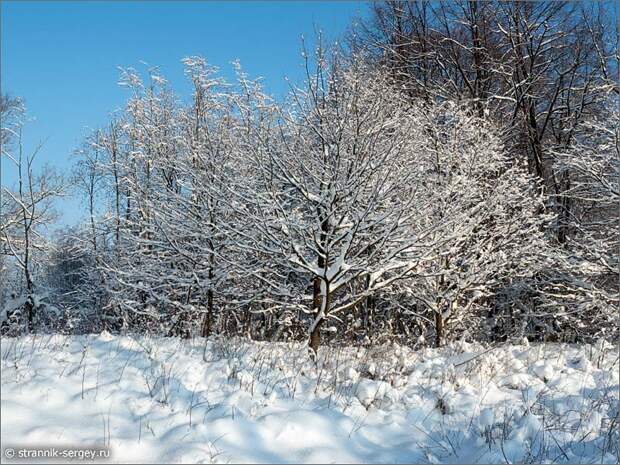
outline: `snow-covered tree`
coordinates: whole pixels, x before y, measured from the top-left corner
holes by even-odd
[[[308,73],[307,88],[293,91],[291,108],[279,108],[272,131],[256,135],[254,142],[241,156],[250,160],[257,181],[234,187],[241,193],[240,208],[252,226],[246,246],[268,260],[255,271],[261,275],[273,305],[295,306],[312,315],[309,331],[311,350],[316,351],[320,342],[320,330],[325,321],[341,320],[344,314],[369,297],[409,274],[422,259],[421,244],[425,243],[436,225],[420,228],[419,221],[430,209],[430,199],[424,193],[423,179],[426,175],[418,161],[420,140],[426,139],[420,119],[397,93],[387,92],[386,75],[355,66],[339,69],[337,60],[328,63],[319,53],[316,74]],[[257,191],[244,189],[245,185]]]
[[[546,235],[546,228],[551,216],[544,213],[545,203],[540,186],[528,172],[525,164],[512,161],[503,147],[496,126],[448,103],[427,108],[424,112],[427,138],[420,150],[424,157],[418,161],[426,167],[425,194],[432,200],[432,208],[421,220],[434,228],[431,244],[426,251],[425,259],[417,268],[411,284],[413,297],[421,301],[434,317],[436,346],[442,344],[447,331],[446,325],[460,326],[460,332],[466,332],[471,323],[467,318],[476,309],[477,303],[492,296],[498,287],[505,283],[533,275],[544,265],[547,255],[552,252],[552,246]]]
[[[618,98],[610,98],[605,107],[606,111],[599,116],[593,116],[580,125],[573,149],[558,154],[560,175],[566,174],[570,181],[566,191],[562,193],[560,201],[567,199],[575,204],[568,240],[592,266],[596,266],[601,274],[608,275],[608,279],[617,281],[620,263],[618,259],[618,247],[620,246],[618,204],[620,200],[620,117]]]
[[[12,126],[3,126],[2,131],[5,142],[2,146],[2,162],[12,165],[16,173],[16,182],[14,186],[2,186],[2,213],[0,227],[0,239],[2,243],[3,267],[7,256],[16,268],[19,277],[13,292],[11,311],[16,318],[21,313],[19,320],[26,323],[29,331],[34,331],[37,311],[42,305],[36,275],[40,269],[41,263],[49,248],[45,236],[45,228],[52,223],[55,217],[52,205],[55,198],[63,194],[64,188],[62,178],[56,174],[51,167],[47,167],[42,174],[36,174],[34,166],[35,160],[42,147],[41,143],[30,153],[25,153],[22,135],[24,119],[17,119]],[[1,316],[3,323],[9,316],[6,307]],[[3,275],[9,275],[6,269],[2,269]],[[13,143],[9,143],[9,139],[13,139]]]

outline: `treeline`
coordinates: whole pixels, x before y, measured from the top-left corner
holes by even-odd
[[[238,334],[264,340],[307,339],[315,351],[323,339],[340,343],[366,343],[398,340],[407,344],[437,344],[456,338],[483,340],[544,339],[572,341],[617,337],[619,127],[616,44],[601,12],[605,5],[546,2],[400,2],[374,4],[371,19],[352,30],[345,47],[317,48],[316,53],[304,53],[307,80],[281,103],[273,100],[237,66],[237,81],[228,84],[199,56],[182,60],[193,89],[191,101],[183,103],[155,68],[142,77],[135,70],[124,70],[120,80],[130,93],[125,108],[112,116],[109,125],[93,132],[77,152],[76,168],[69,182],[86,200],[87,222],[46,242],[39,229],[50,221],[46,204],[61,191],[56,177],[33,175],[31,157],[21,154],[20,118],[4,118],[13,125],[3,125],[3,153],[18,166],[18,189],[4,188],[2,218],[3,280],[3,329],[10,333],[47,327],[69,331],[146,331],[164,335]],[[3,98],[3,114],[15,114],[19,104]]]

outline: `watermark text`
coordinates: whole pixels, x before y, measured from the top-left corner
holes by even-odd
[[[3,458],[13,461],[87,461],[105,461],[111,457],[110,449],[103,447],[58,447],[54,446],[46,447],[18,447],[5,447],[2,452]]]

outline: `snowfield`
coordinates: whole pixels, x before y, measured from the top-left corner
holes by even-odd
[[[110,446],[113,462],[274,463],[510,463],[522,462],[617,463],[620,457],[618,450],[619,392],[618,347],[604,343],[578,346],[554,344],[490,347],[459,342],[442,349],[413,350],[395,345],[371,348],[322,348],[316,367],[310,360],[304,345],[213,339],[204,349],[204,341],[103,335],[90,336],[34,336],[2,339],[1,355],[2,383],[2,446]]]

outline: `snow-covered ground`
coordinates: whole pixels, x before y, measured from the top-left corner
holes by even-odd
[[[117,337],[104,334],[93,336],[40,336],[2,339],[2,447],[37,445],[110,445],[113,462],[244,462],[494,463],[534,462],[617,463],[619,393],[618,348],[607,344],[591,346],[547,345],[488,347],[458,343],[445,348],[416,351],[394,345],[368,349],[322,349],[317,366],[310,361],[303,345],[212,340],[204,351],[202,340],[186,341],[171,338]]]

